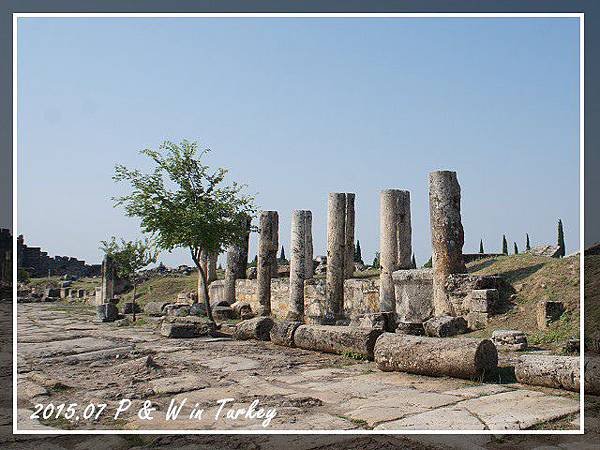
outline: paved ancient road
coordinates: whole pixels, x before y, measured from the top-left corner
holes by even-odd
[[[18,400],[20,429],[42,429],[48,427],[150,429],[280,429],[342,430],[353,429],[400,430],[412,429],[495,430],[577,428],[579,405],[577,394],[512,384],[483,384],[462,380],[380,372],[372,362],[357,361],[345,357],[276,346],[269,342],[237,341],[222,339],[167,339],[160,336],[153,325],[120,327],[110,324],[95,323],[92,309],[62,304],[19,304],[18,309]],[[97,420],[68,421],[64,419],[30,420],[35,403],[50,404],[77,403],[78,416],[89,403],[109,405]],[[248,407],[255,399],[266,412],[274,408],[277,414],[265,428],[262,419],[239,417],[235,420],[226,416],[226,411]],[[178,404],[187,399],[178,420],[166,420],[167,408],[172,399]],[[138,418],[137,411],[150,399],[155,410],[151,421]],[[123,398],[132,399],[132,406],[115,421],[112,417]],[[231,398],[217,419],[218,400]],[[192,408],[205,410],[200,418],[189,419]]]

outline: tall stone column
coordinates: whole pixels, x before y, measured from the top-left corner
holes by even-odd
[[[395,312],[396,307],[394,283],[392,277],[393,272],[400,269],[409,269],[411,265],[412,245],[411,241],[412,237],[410,205],[410,191],[391,189],[382,191],[380,195],[380,265],[381,269],[380,280],[380,312]]]
[[[345,265],[344,270],[345,274],[345,278],[352,278],[354,271],[354,252],[355,248],[354,244],[355,232],[355,193],[347,193],[346,196],[345,225]]]
[[[325,310],[329,319],[335,320],[341,318],[343,311],[343,291],[345,275],[345,268],[344,270],[346,256],[345,249],[345,242],[346,194],[342,193],[330,193],[328,197],[327,243],[326,295],[327,303]]]
[[[271,313],[271,284],[272,274],[278,248],[278,213],[275,211],[263,211],[260,213],[259,226],[258,259],[257,264],[257,294],[259,305],[258,315],[263,316],[269,316]]]
[[[101,297],[101,304],[110,303],[114,295],[114,290],[115,266],[112,257],[106,255],[103,260],[102,265],[102,274]]]
[[[291,232],[290,283],[290,296],[288,320],[304,321],[304,280],[312,278],[313,274],[312,260],[313,256],[312,231],[312,215],[311,211],[305,210],[296,210],[292,211]]]
[[[251,220],[249,217],[246,223],[246,232],[240,242],[229,246],[227,253],[224,286],[224,299],[228,302],[233,304],[236,300],[236,289],[235,284],[237,279],[245,279],[248,261],[249,238],[250,234]]]
[[[445,285],[448,275],[456,273],[465,273],[466,269],[463,259],[462,250],[464,242],[464,232],[461,220],[460,206],[461,192],[456,173],[452,171],[436,171],[429,174],[429,194],[432,247],[433,287],[433,304],[435,316],[446,315],[455,315],[448,298]]]

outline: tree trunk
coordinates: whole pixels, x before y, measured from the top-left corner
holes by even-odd
[[[485,340],[466,338],[437,338],[385,333],[376,341],[374,354],[377,367],[383,371],[398,371],[429,376],[446,376],[467,379],[473,379],[492,372],[497,369],[498,356],[496,348],[490,340]]]
[[[203,298],[206,308],[207,316],[210,321],[214,322],[214,320],[209,299],[208,283],[207,282],[206,273],[203,268],[201,264],[197,264],[198,274],[198,299]]]

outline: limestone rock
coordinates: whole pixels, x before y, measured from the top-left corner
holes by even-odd
[[[261,316],[240,322],[235,327],[233,333],[233,337],[238,340],[246,340],[250,339],[263,340],[265,341],[270,339],[270,332],[273,325],[273,320],[269,317]]]
[[[189,314],[192,316],[206,316],[206,307],[204,303],[201,303],[197,302],[192,304],[189,308]]]
[[[373,359],[373,351],[376,340],[382,332],[380,330],[374,329],[343,326],[317,325],[302,325],[296,329],[294,336],[294,342],[296,347],[308,350],[320,351],[329,353],[358,355],[369,359]]]
[[[107,303],[102,305],[97,306],[97,317],[100,321],[105,322],[113,322],[119,318],[119,314],[116,305],[111,303]]]
[[[528,344],[526,335],[522,331],[512,330],[495,330],[492,334],[492,341],[496,346],[498,350],[511,351],[518,351],[527,349]]]
[[[275,320],[273,326],[270,331],[270,340],[275,344],[284,346],[289,347],[295,347],[294,340],[294,334],[298,327],[302,325],[302,322],[296,321],[289,321]]]
[[[222,321],[230,320],[235,318],[235,311],[229,306],[216,306],[212,308],[213,316],[215,320]]]
[[[489,340],[482,340],[466,338],[443,339],[399,334],[385,333],[377,340],[375,347],[375,361],[379,369],[385,371],[398,371],[430,376],[447,376],[468,379],[473,379],[482,375],[496,370],[498,361],[498,355],[495,345]]]
[[[463,317],[441,316],[439,317],[435,317],[425,322],[424,325],[425,334],[430,337],[449,337],[465,333],[467,330],[467,322]]]
[[[231,305],[236,317],[245,320],[249,319],[254,317],[254,314],[249,303],[245,302],[237,301]]]
[[[564,306],[562,302],[556,301],[545,300],[538,302],[536,307],[536,311],[537,325],[539,330],[545,330],[551,322],[558,320],[565,310]]]
[[[478,289],[476,290],[472,290],[469,296],[469,310],[472,312],[483,312],[487,313],[493,311],[499,300],[499,293],[497,289]]]
[[[552,257],[558,257],[560,250],[559,246],[555,245],[541,245],[535,247],[525,253],[528,253],[535,256]]]
[[[395,332],[401,334],[406,334],[410,335],[421,336],[425,334],[424,326],[422,322],[417,322],[399,321],[396,328]]]
[[[195,316],[185,317],[178,317],[170,316],[165,318],[162,322],[160,330],[161,335],[170,338],[191,338],[210,335],[215,332],[216,327],[215,323],[205,318]]]
[[[399,320],[409,322],[423,322],[429,319],[433,316],[433,273],[432,269],[411,269],[407,270],[396,270],[392,275],[396,300],[396,312]]]
[[[537,355],[522,355],[515,365],[515,374],[516,378],[519,383],[563,389],[574,391],[579,391],[580,378],[579,363],[579,357],[571,356]]]
[[[161,316],[166,314],[165,310],[166,306],[171,304],[170,302],[162,301],[158,301],[156,302],[149,302],[145,304],[144,310],[147,315],[152,316]]]
[[[383,331],[394,332],[396,327],[395,314],[392,312],[380,312],[378,313],[370,313],[361,315],[355,318],[350,322],[350,326],[364,328],[375,329]]]

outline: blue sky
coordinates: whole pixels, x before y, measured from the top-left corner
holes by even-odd
[[[462,189],[462,217],[465,230],[465,252],[477,252],[481,237],[487,251],[499,251],[503,234],[523,248],[526,231],[534,244],[555,242],[558,217],[564,222],[568,253],[579,247],[579,32],[577,19],[274,19],[208,19],[20,18],[18,28],[18,229],[32,245],[42,246],[47,252],[99,262],[98,242],[112,235],[139,238],[138,221],[113,208],[111,197],[125,191],[111,180],[115,163],[148,169],[139,149],[158,146],[163,140],[194,140],[213,150],[206,161],[230,169],[230,179],[247,184],[261,208],[280,211],[280,241],[288,250],[292,209],[312,209],[315,255],[325,254],[327,192],[356,192],[356,224],[364,259],[370,262],[379,244],[379,190],[390,188],[410,189],[412,200],[413,246],[419,266],[430,257],[427,173],[440,169],[456,170]],[[184,250],[160,256],[168,264],[192,263]],[[251,237],[251,255],[255,253],[256,237]]]

